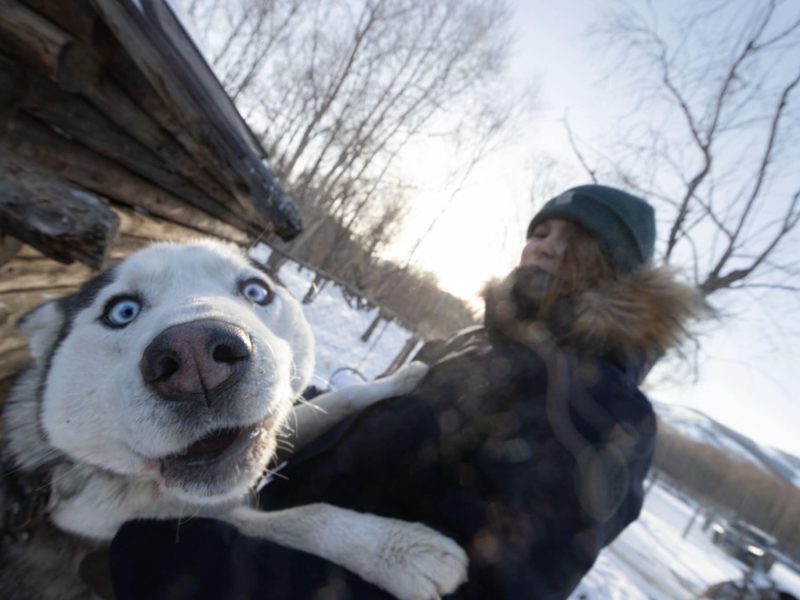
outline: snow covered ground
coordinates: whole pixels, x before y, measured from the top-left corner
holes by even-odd
[[[709,532],[702,532],[700,518],[685,540],[681,534],[691,519],[695,509],[658,484],[649,490],[641,517],[620,535],[614,543],[602,552],[595,566],[573,595],[573,598],[626,600],[643,599],[682,599],[698,597],[710,584],[740,578],[743,566],[711,544]]]
[[[346,302],[340,288],[330,283],[311,304],[302,306],[313,328],[316,340],[316,359],[314,376],[311,383],[324,389],[331,382],[339,388],[348,380],[348,373],[340,370],[346,368],[355,369],[369,380],[384,372],[412,334],[395,323],[382,322],[374,332],[368,342],[362,342],[360,338],[375,317],[377,310],[361,311],[351,309]],[[300,268],[293,263],[287,263],[279,270],[279,277],[297,298],[303,298],[313,279],[313,272]],[[265,261],[270,251],[263,244],[250,253],[256,260]]]
[[[648,492],[642,514],[614,543],[602,552],[595,566],[572,596],[572,600],[681,600],[698,597],[709,585],[741,577],[744,568],[742,564],[725,554],[710,542],[710,533],[702,530],[702,519],[698,519],[684,540],[682,534],[692,517],[695,508],[665,487],[657,483]],[[356,311],[350,308],[337,287],[329,284],[311,305],[303,306],[317,337],[316,357],[317,361],[313,383],[324,388],[331,382],[337,388],[354,379],[351,371],[342,371],[342,367],[353,367],[369,379],[383,372],[412,334],[393,323],[380,325],[366,344],[359,339],[375,315],[375,311]],[[303,297],[314,274],[290,264],[281,268],[280,277],[296,296]],[[773,569],[773,577],[800,598],[800,575],[777,564]],[[266,255],[262,252],[257,257],[263,260]]]

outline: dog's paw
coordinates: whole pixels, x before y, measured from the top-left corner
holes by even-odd
[[[402,600],[432,600],[453,592],[467,579],[468,558],[463,549],[451,539],[419,523],[397,522],[397,527],[386,537],[377,557],[377,569],[366,578]]]
[[[419,361],[413,361],[402,367],[387,379],[391,383],[393,395],[399,395],[411,392],[427,374],[430,368],[427,364]]]

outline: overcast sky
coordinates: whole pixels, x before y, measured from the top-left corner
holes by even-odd
[[[423,182],[415,200],[407,237],[397,245],[398,256],[437,215],[438,222],[419,249],[416,263],[436,273],[443,287],[464,298],[474,298],[486,279],[505,274],[516,261],[527,223],[534,210],[528,195],[533,178],[551,178],[567,187],[588,181],[571,152],[562,122],[567,113],[572,128],[582,139],[593,139],[631,109],[622,77],[607,76],[613,69],[611,58],[585,35],[603,3],[586,0],[558,3],[542,0],[517,0],[514,4],[516,38],[511,68],[517,82],[540,82],[539,105],[512,145],[483,163],[452,199],[447,186],[448,156],[446,150],[431,143],[406,157],[404,168]],[[794,372],[798,364],[797,299],[784,296],[753,298],[738,294],[727,308],[735,315],[703,337],[699,382],[683,376],[680,384],[651,386],[650,395],[659,400],[693,407],[765,444],[771,445],[800,456],[800,384]],[[548,164],[548,156],[558,160],[557,168]],[[795,234],[794,249],[800,247]]]

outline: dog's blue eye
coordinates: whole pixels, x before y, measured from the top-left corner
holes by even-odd
[[[110,300],[106,306],[103,316],[103,321],[111,327],[116,328],[124,327],[131,323],[139,314],[141,310],[141,303],[138,299],[129,297],[120,297]]]
[[[240,290],[243,296],[249,301],[263,306],[269,304],[272,299],[272,293],[268,285],[264,282],[258,279],[253,278],[244,281],[240,283]]]

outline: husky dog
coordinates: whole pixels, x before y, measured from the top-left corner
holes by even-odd
[[[265,513],[250,507],[251,491],[264,473],[276,447],[276,438],[289,420],[293,401],[304,387],[313,367],[313,338],[297,301],[271,276],[233,247],[213,242],[200,242],[188,245],[157,244],[135,254],[86,283],[77,293],[39,306],[21,319],[19,327],[28,337],[33,361],[12,390],[4,411],[3,481],[0,485],[0,595],[5,598],[84,598],[92,595],[77,573],[84,555],[109,541],[123,522],[133,519],[209,516],[225,520],[246,533],[322,557],[348,569],[402,599],[433,598],[452,591],[465,579],[467,556],[455,542],[425,526],[319,504]],[[414,368],[398,375],[324,398],[328,417],[305,406],[296,412],[296,430],[305,440],[329,426],[331,421],[381,398],[407,391],[421,376]]]

